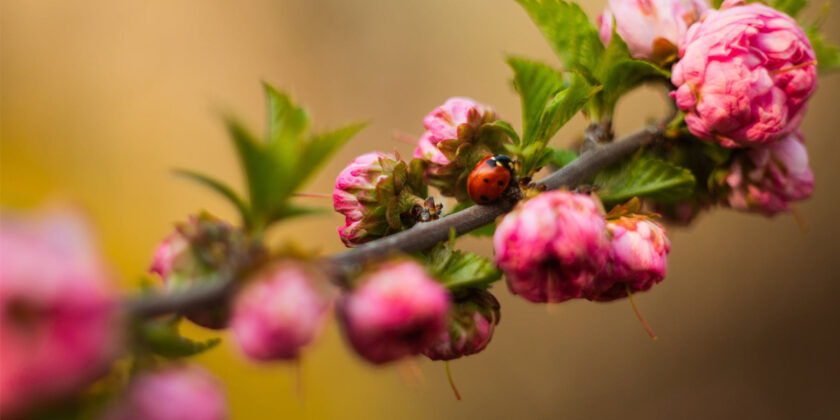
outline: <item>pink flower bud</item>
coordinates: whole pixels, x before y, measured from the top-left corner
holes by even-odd
[[[400,162],[394,156],[377,152],[373,152],[359,156],[354,160],[338,175],[332,196],[335,210],[345,216],[345,225],[338,228],[339,235],[345,246],[352,247],[384,235],[390,230],[386,216],[387,197],[380,196],[385,193],[380,186],[388,182],[393,176],[394,169]]]
[[[439,189],[442,195],[455,197],[460,201],[468,200],[466,189],[466,176],[478,161],[489,154],[504,153],[503,143],[507,141],[507,135],[496,131],[482,131],[482,127],[497,120],[497,116],[491,107],[480,104],[469,98],[450,98],[450,99],[427,115],[424,120],[425,131],[418,141],[418,145],[414,152],[414,157],[426,161],[425,179],[428,184]]]
[[[447,327],[433,344],[422,352],[432,360],[450,360],[480,352],[487,346],[500,319],[500,305],[494,296],[486,290],[478,289],[468,289],[456,293],[456,298],[448,314]]]
[[[574,298],[585,297],[595,289],[595,277],[607,261],[608,241],[605,232],[605,219],[595,201],[587,195],[563,191],[549,191],[519,204],[513,211],[507,214],[497,228],[494,237],[494,244],[497,266],[505,272],[508,286],[512,293],[517,294],[533,302],[559,302]]]
[[[430,142],[434,145],[447,140],[459,140],[468,142],[477,135],[477,131],[483,124],[497,120],[495,112],[491,107],[480,104],[468,98],[453,97],[449,99],[441,106],[429,113],[424,119],[423,123]]]
[[[728,0],[719,11],[709,11],[699,23],[691,27],[680,49],[680,61],[673,66],[672,83],[678,88],[671,95],[682,110],[686,111],[686,122],[690,131],[698,137],[715,141],[726,147],[735,147],[769,145],[796,129],[804,115],[807,101],[816,88],[816,67],[815,54],[804,32],[793,19],[781,12],[759,3],[744,4],[738,0]]]
[[[238,259],[249,258],[262,252],[260,246],[250,241],[242,230],[233,226],[206,213],[190,216],[187,222],[178,224],[175,229],[158,247],[150,271],[159,275],[164,282],[169,293],[176,293],[193,287],[198,283],[220,281],[222,273],[236,264]],[[190,321],[207,328],[220,329],[226,326],[229,313],[227,305],[222,304],[191,311],[185,315]]]
[[[599,34],[604,45],[609,45],[613,30],[613,19],[615,19],[616,31],[626,43],[633,58],[643,59],[662,64],[676,58],[679,46],[689,27],[698,20],[709,7],[705,0],[609,0],[607,6],[598,18]]]
[[[72,214],[55,213],[31,219],[20,218],[4,213],[0,233],[0,355],[3,361],[0,370],[0,417],[13,416],[40,400],[62,397],[91,382],[105,372],[118,351],[119,345],[116,314],[117,301],[111,286],[112,278],[102,262],[85,224]]]
[[[232,329],[244,353],[250,357],[259,360],[293,359],[298,357],[301,348],[313,340],[320,329],[329,302],[313,288],[312,279],[319,277],[301,263],[291,262],[284,262],[273,266],[257,275],[236,298],[233,306]]]
[[[158,247],[155,253],[153,261],[150,268],[150,272],[157,274],[164,280],[172,273],[175,261],[178,257],[186,255],[189,250],[189,243],[185,237],[180,232],[176,231],[169,235]]]
[[[811,195],[814,185],[814,176],[809,166],[808,155],[801,133],[797,131],[768,148],[760,148],[741,151],[733,159],[729,172],[723,180],[722,185],[727,194],[726,203],[731,207],[738,210],[759,212],[769,216],[790,210],[789,202],[806,199]]]
[[[607,222],[607,231],[610,238],[610,256],[608,268],[599,275],[597,281],[600,290],[592,296],[590,300],[607,301],[627,296],[627,287],[633,292],[646,291],[665,278],[667,265],[667,255],[670,250],[670,242],[663,227],[645,214],[629,214]]]
[[[169,367],[162,370],[141,373],[131,381],[122,400],[103,417],[107,420],[222,420],[228,418],[228,408],[222,385],[205,370],[195,365]]]
[[[421,265],[413,261],[399,261],[386,264],[364,278],[360,287],[342,300],[338,309],[339,318],[344,325],[345,334],[357,353],[372,363],[381,364],[420,353],[439,337],[446,325],[446,315],[449,308],[449,294],[444,287],[428,275]]]

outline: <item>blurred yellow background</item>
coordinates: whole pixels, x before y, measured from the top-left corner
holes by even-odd
[[[173,222],[202,208],[233,221],[235,212],[213,193],[170,175],[173,167],[197,169],[241,185],[236,160],[218,115],[232,109],[257,131],[263,128],[262,79],[289,91],[313,114],[316,130],[368,118],[373,124],[340,152],[305,190],[326,195],[343,164],[362,152],[396,149],[409,156],[412,147],[392,140],[394,130],[420,135],[422,116],[451,96],[467,96],[494,106],[503,118],[519,126],[519,106],[503,56],[507,53],[558,63],[524,12],[511,0],[340,1],[108,0],[5,0],[0,4],[2,45],[0,88],[0,197],[4,206],[26,208],[59,198],[84,207],[98,229],[107,255],[126,285],[134,285],[149,264],[155,244],[171,230]],[[840,146],[836,99],[840,91],[840,75],[823,77],[803,126],[817,183],[813,198],[797,207],[809,225],[803,233],[790,215],[772,219],[720,210],[705,215],[691,228],[670,230],[673,243],[668,279],[636,301],[661,340],[650,342],[626,301],[604,304],[574,302],[550,307],[526,303],[497,285],[504,315],[491,346],[482,354],[453,362],[452,369],[465,400],[456,403],[446,383],[443,365],[417,359],[424,380],[412,379],[409,366],[369,367],[344,346],[332,320],[325,334],[302,358],[302,397],[293,365],[246,362],[230,341],[197,359],[225,381],[235,419],[304,418],[711,418],[828,418],[840,408],[840,276],[835,265],[840,261]],[[296,220],[278,228],[277,235],[329,253],[342,249],[335,230],[342,220],[337,214]],[[616,125],[619,135],[666,111],[658,91],[642,89],[621,102]],[[576,138],[585,123],[578,117],[557,136],[558,145]],[[826,24],[828,39],[840,43],[840,10]],[[465,244],[490,256],[490,241],[464,240]],[[583,4],[593,19],[605,2],[599,0]],[[197,328],[187,329],[194,336],[213,336]]]

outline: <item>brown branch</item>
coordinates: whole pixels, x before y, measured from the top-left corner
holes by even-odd
[[[322,259],[322,264],[339,276],[358,268],[365,262],[388,255],[400,253],[412,253],[428,249],[440,242],[448,239],[450,230],[454,229],[456,234],[460,235],[493,222],[513,208],[516,200],[502,200],[492,205],[474,206],[432,222],[418,224],[409,229]],[[648,126],[617,141],[592,147],[572,162],[537,182],[548,190],[576,186],[602,169],[652,142],[663,134],[662,126]],[[222,300],[234,291],[236,282],[233,275],[226,280],[215,284],[195,288],[178,294],[136,298],[128,303],[127,312],[135,317],[149,317],[196,308]]]

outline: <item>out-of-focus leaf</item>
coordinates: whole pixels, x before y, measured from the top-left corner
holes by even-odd
[[[819,73],[830,72],[840,69],[840,53],[837,46],[828,44],[825,40],[817,25],[813,25],[806,28],[806,33],[816,54]]]
[[[222,182],[201,173],[183,169],[176,169],[175,173],[179,175],[203,185],[220,194],[231,202],[238,210],[242,219],[243,223],[246,227],[250,227],[252,223],[250,209],[247,203],[230,187]]]
[[[614,204],[624,202],[634,197],[647,198],[665,202],[672,202],[689,197],[694,191],[696,181],[690,170],[647,155],[640,151],[630,159],[607,168],[596,175],[593,184],[599,187],[598,194],[605,204]]]
[[[168,358],[180,358],[192,356],[201,353],[214,347],[221,342],[221,338],[213,338],[203,341],[195,341],[185,337],[181,336],[178,330],[178,319],[173,320],[148,320],[143,322],[139,327],[139,338],[145,349],[155,354]]]
[[[803,8],[804,9],[808,4],[808,0],[769,0],[767,3],[773,8],[780,11],[784,12],[794,18],[796,18]]]

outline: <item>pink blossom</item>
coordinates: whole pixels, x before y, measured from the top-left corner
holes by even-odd
[[[345,217],[345,224],[338,229],[341,240],[348,247],[355,246],[370,240],[384,233],[388,227],[383,208],[386,204],[382,202],[381,198],[377,192],[377,186],[388,179],[392,174],[394,168],[399,161],[392,155],[376,152],[360,155],[339,173],[332,196],[335,211],[342,213]]]
[[[436,341],[422,352],[432,360],[450,360],[477,353],[485,349],[493,336],[494,330],[500,319],[500,305],[494,296],[486,290],[478,289],[466,289],[458,292],[454,302],[447,316],[447,328],[443,330]]]
[[[801,133],[796,131],[770,147],[746,150],[733,158],[729,172],[724,181],[727,190],[726,203],[731,207],[738,210],[759,212],[769,216],[790,210],[790,202],[806,199],[811,195],[814,185],[814,176],[809,166],[808,155]]]
[[[598,18],[599,34],[604,46],[610,43],[613,31],[613,20],[615,20],[616,31],[625,42],[631,54],[634,58],[647,60],[663,64],[676,57],[680,43],[690,26],[698,20],[709,7],[705,0],[609,0],[607,6]]]
[[[506,215],[497,228],[494,237],[494,244],[497,266],[505,272],[508,286],[512,293],[517,294],[533,302],[559,302],[574,298],[584,297],[594,291],[596,276],[607,261],[608,241],[605,232],[605,219],[595,201],[587,195],[563,191],[551,191],[539,195],[518,205],[513,211]]]
[[[670,250],[670,242],[665,233],[665,229],[648,216],[640,214],[630,214],[607,222],[607,231],[610,238],[610,250],[608,268],[600,274],[597,281],[600,290],[589,299],[602,301],[615,299],[627,296],[627,287],[633,292],[646,291],[665,278],[667,265],[667,255]]]
[[[298,357],[301,348],[311,342],[320,330],[328,302],[313,286],[312,281],[316,276],[311,270],[299,263],[289,261],[276,264],[253,279],[237,297],[234,303],[231,325],[240,346],[245,354],[257,360],[293,359]]]
[[[678,88],[671,95],[682,110],[686,111],[686,122],[690,131],[698,137],[715,141],[726,147],[752,147],[771,144],[797,128],[805,112],[807,101],[816,88],[816,67],[815,54],[804,32],[793,19],[781,12],[759,3],[744,4],[738,0],[728,0],[719,11],[709,11],[700,22],[689,29],[685,42],[680,45],[680,61],[673,67],[672,82]]]
[[[107,420],[222,420],[228,418],[228,408],[222,385],[205,370],[195,365],[167,367],[162,370],[140,373],[129,385],[124,398],[103,417]]]
[[[434,145],[447,140],[460,140],[465,141],[467,136],[477,134],[477,130],[485,123],[496,120],[496,113],[491,107],[480,104],[468,98],[454,97],[449,99],[441,106],[430,112],[424,119],[423,124],[426,129],[427,139]]]
[[[13,416],[35,402],[64,396],[102,375],[118,352],[116,298],[111,287],[111,276],[102,261],[85,224],[74,214],[55,213],[32,218],[21,218],[4,213],[0,233],[0,355],[3,364],[0,370],[0,414]]]
[[[448,165],[452,162],[431,142],[429,132],[427,132],[422,135],[418,141],[418,146],[414,152],[414,158],[422,159],[431,162],[432,164],[444,166]]]
[[[338,312],[348,339],[358,354],[374,364],[381,364],[420,353],[439,337],[446,325],[446,315],[449,308],[449,294],[444,287],[428,275],[422,266],[415,262],[406,260],[388,263],[362,279],[361,286],[342,300]]]

